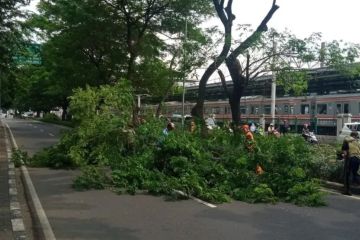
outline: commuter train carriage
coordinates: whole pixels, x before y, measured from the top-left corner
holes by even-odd
[[[305,123],[311,124],[315,131],[319,134],[336,135],[336,127],[337,115],[343,113],[352,113],[352,121],[360,121],[360,94],[337,94],[335,95],[310,96],[302,97],[282,97],[276,99],[276,123],[281,124],[286,118],[294,130],[295,130]],[[261,96],[248,96],[242,98],[240,109],[242,121],[248,121],[259,122],[261,116],[264,116],[267,123],[271,122],[271,99]],[[206,116],[211,114],[215,114],[217,121],[223,122],[226,121],[231,121],[231,110],[228,101],[221,100],[217,101],[206,101],[204,111]],[[182,102],[167,102],[164,107],[162,114],[169,117],[182,114]],[[185,114],[189,115],[194,103],[185,102]]]
[[[353,122],[360,120],[360,77],[349,77],[339,74],[337,71],[325,68],[310,70],[309,74],[308,89],[306,96],[297,97],[288,95],[285,93],[281,86],[278,86],[276,94],[276,121],[280,125],[286,118],[294,131],[301,131],[301,126],[305,123],[309,123],[317,134],[336,135],[336,125],[337,115],[343,113],[351,113]],[[251,121],[258,122],[263,114],[267,123],[271,122],[271,76],[263,76],[256,79],[247,88],[241,101],[241,105],[240,109],[242,121]],[[214,114],[219,122],[226,121],[231,121],[231,110],[220,83],[216,83],[207,85],[207,98],[205,104],[205,115]],[[182,105],[180,96],[175,95],[170,97],[170,101],[165,104],[162,114],[170,117],[174,114],[182,114]],[[190,114],[191,110],[197,98],[197,86],[188,87],[186,91],[185,114]],[[230,81],[227,88],[232,88]]]

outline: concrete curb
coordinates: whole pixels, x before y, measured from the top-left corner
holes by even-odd
[[[335,190],[342,193],[344,192],[344,184],[336,182],[326,181],[325,180],[322,184],[324,188]],[[351,189],[356,191],[352,191],[352,194],[357,195],[359,195],[360,190],[360,186],[357,186],[351,185]]]
[[[10,145],[8,134],[6,130],[6,126],[2,123],[1,123],[4,128],[5,145],[7,154],[8,164],[8,180],[9,186],[10,206],[11,222],[14,238],[14,239],[18,240],[25,240],[27,239],[24,222],[19,201],[18,200],[18,193],[16,181],[15,166],[12,160],[12,156],[11,143]]]
[[[326,186],[328,188],[334,189],[337,190],[343,190],[344,186],[345,185],[335,182],[327,181],[323,181],[325,182],[323,183],[325,187]]]
[[[22,165],[21,168],[22,179],[23,179],[25,189],[30,201],[31,201],[32,208],[35,211],[37,219],[39,222],[42,231],[43,239],[48,240],[56,240],[55,236],[52,229],[41,203],[31,179],[27,169],[25,165]],[[14,137],[11,130],[9,126],[5,123],[5,125],[9,133],[12,144],[14,148],[14,149],[18,149],[18,147]]]

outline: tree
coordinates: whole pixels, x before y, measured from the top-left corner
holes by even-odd
[[[233,83],[232,91],[227,87],[224,75],[221,70],[218,71],[224,90],[228,97],[232,112],[232,120],[235,125],[240,124],[240,100],[247,86],[259,76],[266,74],[276,73],[277,78],[276,81],[278,85],[282,85],[286,93],[290,92],[295,95],[301,95],[307,88],[307,82],[309,78],[308,70],[313,68],[322,66],[338,70],[344,74],[353,75],[359,74],[358,67],[354,62],[359,55],[359,45],[346,43],[342,44],[343,46],[336,41],[326,43],[321,41],[321,34],[317,33],[313,33],[309,37],[302,39],[298,38],[289,32],[284,32],[280,33],[272,30],[265,34],[263,34],[253,46],[247,49],[246,53],[239,56],[233,64],[226,59],[227,67]],[[276,42],[276,48],[274,47]]]
[[[202,16],[213,14],[210,6],[206,0],[187,1],[157,0],[143,0],[131,1],[125,0],[121,1],[115,0],[104,0],[113,10],[113,15],[123,22],[126,29],[126,33],[125,37],[128,55],[127,56],[127,63],[126,78],[132,82],[134,90],[143,93],[147,89],[143,89],[140,80],[142,79],[140,71],[136,71],[137,69],[136,63],[139,62],[138,66],[146,60],[142,55],[142,51],[147,48],[152,49],[146,40],[150,38],[164,44],[159,37],[159,35],[173,35],[179,33],[179,29],[183,29],[186,20],[190,26],[196,26],[195,22],[199,23]],[[136,124],[138,111],[134,101],[134,121]],[[166,91],[171,88],[172,82],[175,80],[171,77],[164,79],[171,82],[166,89]],[[153,50],[158,51],[158,49]]]
[[[255,44],[259,39],[262,33],[268,30],[267,25],[268,22],[272,17],[275,12],[279,7],[276,3],[276,0],[274,0],[271,8],[261,23],[258,27],[245,41],[241,43],[228,55],[231,45],[231,32],[232,20],[236,17],[232,14],[231,9],[232,1],[230,0],[228,2],[228,6],[224,9],[229,12],[227,12],[227,18],[224,14],[223,9],[224,4],[224,0],[218,1],[214,1],[214,5],[225,28],[225,35],[224,45],[223,50],[219,56],[207,69],[199,83],[199,96],[196,104],[192,110],[192,115],[203,119],[203,108],[205,99],[206,91],[206,84],[208,80],[212,74],[222,63],[226,58],[226,64],[229,69],[229,71],[233,78],[239,78],[236,58],[241,54],[245,52],[248,48]],[[235,102],[239,95],[234,95],[236,96],[232,96]],[[226,28],[229,24],[231,29],[226,29]]]
[[[206,92],[206,85],[208,80],[215,71],[223,62],[226,58],[231,47],[232,37],[232,29],[233,21],[235,20],[235,16],[232,12],[232,5],[233,1],[229,0],[226,6],[224,0],[212,0],[217,13],[224,27],[224,41],[222,49],[220,53],[215,59],[209,66],[204,73],[199,83],[199,94],[197,102],[195,106],[192,110],[192,115],[196,117],[203,118],[203,111]]]
[[[201,30],[194,24],[205,20],[203,16],[212,14],[211,6],[206,0],[186,1],[170,1],[148,0],[126,1],[92,0],[82,1],[78,0],[69,2],[64,0],[54,1],[43,1],[39,5],[40,14],[32,18],[29,24],[33,29],[37,29],[45,41],[43,48],[44,65],[50,74],[50,78],[59,94],[63,95],[64,103],[68,103],[67,98],[71,93],[73,88],[83,87],[87,84],[94,86],[99,86],[105,84],[111,84],[122,79],[129,79],[131,83],[135,93],[148,93],[152,95],[160,95],[168,86],[169,79],[176,72],[180,73],[179,69],[169,69],[167,56],[178,43],[174,38],[181,33],[186,19],[194,36],[201,38]],[[176,62],[179,63],[180,55],[176,55]]]
[[[10,107],[12,100],[14,96],[14,89],[16,89],[14,72],[16,68],[16,64],[13,57],[16,53],[20,49],[22,45],[21,24],[21,20],[24,15],[19,8],[24,5],[28,4],[30,2],[27,0],[9,0],[5,1],[1,1],[0,4],[0,71],[1,92],[0,93],[0,103],[1,107]]]

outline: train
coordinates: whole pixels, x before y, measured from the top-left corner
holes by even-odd
[[[306,123],[310,124],[314,129],[317,134],[330,135],[336,135],[337,114],[351,114],[353,121],[360,121],[360,94],[336,94],[332,95],[313,96],[297,97],[281,97],[276,99],[275,116],[276,114],[276,122],[279,126],[286,119],[294,131],[299,131],[300,126]],[[247,96],[242,98],[240,107],[241,119],[244,122],[252,122],[259,123],[261,118],[264,118],[266,123],[272,122],[271,111],[271,99],[263,96]],[[219,100],[217,101],[206,101],[204,105],[204,111],[205,117],[214,114],[218,122],[227,122],[231,121],[231,109],[227,100]],[[165,103],[163,108],[162,115],[169,117],[182,115],[182,102],[173,101]],[[189,116],[192,108],[196,104],[191,102],[185,102],[184,106],[185,110],[185,116]]]
[[[360,76],[345,76],[334,70],[326,68],[319,69],[314,69],[309,72],[310,79],[308,83],[308,91],[302,96],[293,96],[284,91],[281,86],[277,88],[275,113],[276,117],[276,124],[280,125],[284,120],[288,121],[293,131],[300,131],[301,127],[304,123],[308,123],[317,134],[330,135],[336,135],[337,121],[338,114],[351,114],[353,121],[360,121]],[[240,108],[241,120],[244,122],[259,122],[261,118],[265,119],[266,124],[272,122],[271,113],[271,100],[270,96],[271,82],[272,77],[269,75],[258,78],[249,85],[240,101]],[[204,105],[204,109],[205,117],[211,114],[215,114],[217,121],[222,122],[231,121],[231,109],[227,99],[223,92],[221,82],[207,85],[207,98]],[[169,117],[174,116],[182,116],[182,103],[178,96],[173,96],[164,104],[162,115]],[[188,116],[197,99],[197,86],[193,86],[186,89],[185,113]],[[156,107],[149,104],[148,108]],[[231,88],[231,82],[229,82],[229,87]]]

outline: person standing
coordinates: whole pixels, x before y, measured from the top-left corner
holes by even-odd
[[[170,131],[173,131],[175,128],[175,124],[171,122],[168,122],[167,126],[164,130],[163,128],[163,134],[166,136],[168,136]]]
[[[190,125],[189,131],[192,133],[194,133],[196,129],[196,125],[194,120],[191,120]]]
[[[267,130],[268,135],[272,135],[273,134],[275,130],[273,122],[272,124],[271,122]]]
[[[285,118],[284,122],[283,126],[282,124],[281,132],[284,136],[285,135],[290,131],[290,126],[287,120]]]
[[[352,182],[355,183],[357,182],[357,178],[358,174],[360,159],[360,147],[359,136],[357,131],[352,131],[349,137],[345,137],[345,138],[343,142],[342,149],[345,160],[344,167],[344,187],[345,189],[344,194],[349,195],[351,195],[350,186],[350,181],[351,173],[353,177]]]
[[[250,130],[249,126],[246,124],[242,126],[242,129],[245,135],[245,146],[247,150],[251,153],[254,152],[255,148],[255,142],[254,137],[251,131]],[[265,172],[259,163],[257,163],[255,169],[256,174],[259,175],[263,174]]]

